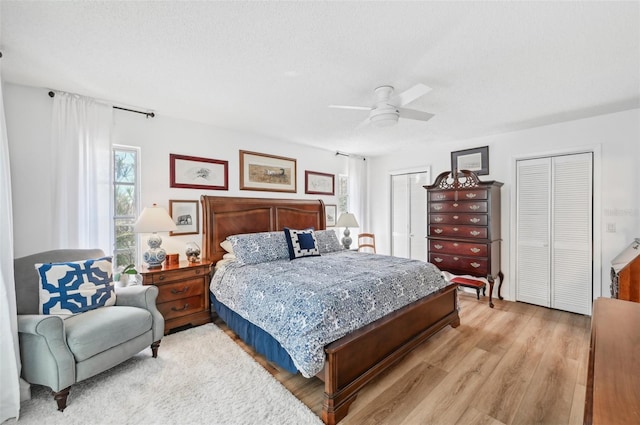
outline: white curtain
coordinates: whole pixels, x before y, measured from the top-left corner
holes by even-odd
[[[367,162],[365,158],[357,156],[349,156],[348,171],[349,180],[348,203],[349,212],[354,214],[358,222],[360,232],[365,232],[370,231],[368,199],[368,189]]]
[[[110,181],[111,135],[113,124],[113,111],[112,107],[89,98],[70,93],[56,92],[53,105],[52,136],[53,157],[55,173],[52,184],[53,202],[52,209],[54,229],[53,243],[56,248],[100,248],[107,252],[111,252],[110,233]]]
[[[9,418],[18,417],[20,406],[20,373],[21,367],[18,344],[16,303],[13,261],[13,239],[12,216],[11,183],[8,140],[7,136],[2,89],[2,80],[0,75],[0,232],[1,236],[0,242],[0,383],[0,424]]]

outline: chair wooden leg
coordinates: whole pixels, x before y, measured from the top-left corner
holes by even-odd
[[[480,292],[480,288],[477,288],[476,290],[477,296],[477,300],[479,300]]]
[[[161,342],[161,340],[160,340],[153,342],[151,346],[152,352],[152,356],[153,358],[157,358],[157,352]]]
[[[70,386],[58,392],[53,392],[54,399],[57,403],[58,407],[58,411],[62,411],[66,408],[67,400],[68,395],[70,390]]]

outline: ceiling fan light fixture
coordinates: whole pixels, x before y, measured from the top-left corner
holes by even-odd
[[[388,127],[396,125],[398,121],[399,115],[399,111],[394,108],[390,108],[382,110],[373,110],[370,115],[370,121],[374,126],[379,127]]]

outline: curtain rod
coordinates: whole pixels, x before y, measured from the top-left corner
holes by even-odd
[[[366,161],[366,157],[361,156],[357,155],[353,155],[351,154],[345,153],[338,151],[336,151],[336,156],[342,156],[351,157],[360,158],[365,161]]]
[[[151,117],[151,118],[155,117],[155,116],[154,112],[147,112],[139,111],[122,107],[116,106],[112,106],[112,108],[121,110],[129,112],[136,113],[144,115],[148,118]],[[52,99],[55,95],[55,91],[49,91],[48,94]]]

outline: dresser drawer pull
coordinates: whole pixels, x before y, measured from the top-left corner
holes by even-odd
[[[453,243],[454,248],[455,247],[458,247],[459,245],[459,243],[455,242],[457,243]]]
[[[458,215],[454,215],[453,217],[455,220],[459,219],[459,216]]]
[[[446,195],[442,194],[438,194],[440,195],[436,195],[435,198],[436,199],[441,200],[446,198]]]
[[[459,228],[455,227],[454,226],[453,231],[457,232],[458,230],[459,232]]]
[[[439,234],[443,232],[443,229],[437,228],[435,228],[434,231],[435,233]]]
[[[478,231],[470,231],[470,234],[473,236],[477,236],[481,233]]]
[[[474,262],[469,264],[471,265],[471,266],[475,268],[477,268],[481,266],[481,264]]]
[[[165,279],[165,276],[163,275],[161,275],[157,278],[161,281]]]
[[[181,308],[172,307],[171,310],[176,312],[183,311],[189,308],[189,303],[185,303],[183,307]]]
[[[454,260],[457,261],[459,260],[459,257],[453,257]]]
[[[443,246],[439,244],[435,244],[434,247],[436,249],[442,249],[443,247]]]
[[[443,221],[443,218],[441,217],[434,217],[433,221],[435,222],[439,222],[438,223]]]
[[[200,268],[199,270],[198,268],[195,272],[195,274],[200,274],[201,272]]]
[[[474,193],[467,193],[466,196],[467,198],[471,198],[472,199],[476,197],[477,195]]]
[[[480,222],[480,219],[478,218],[471,218],[469,221],[475,224],[476,223]]]
[[[434,205],[433,208],[434,210],[438,210],[438,211],[442,209],[444,207],[441,205]]]
[[[454,203],[453,205],[454,207],[458,207],[460,205],[458,203]]]
[[[470,251],[474,253],[476,253],[480,252],[480,249],[478,248],[473,247],[475,248],[470,248]]]
[[[176,288],[171,289],[171,293],[174,294],[180,294],[185,293],[187,292],[189,287],[187,286],[186,285],[183,289],[179,290],[175,289]]]
[[[472,210],[477,210],[481,207],[479,206],[474,204],[472,205],[471,205],[468,207]]]
[[[436,257],[435,256],[434,261],[439,263],[443,261],[443,259],[438,257]]]

